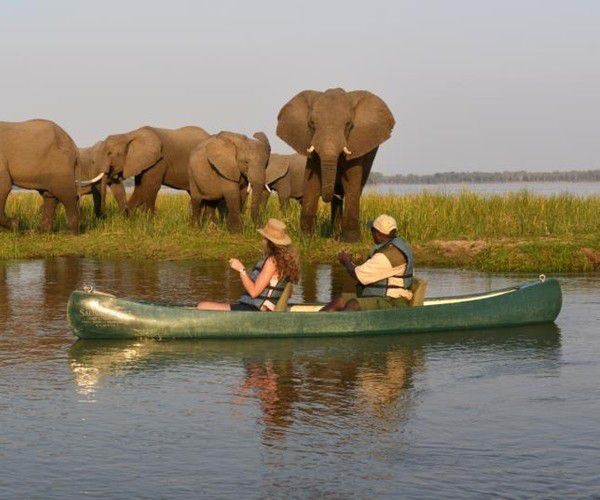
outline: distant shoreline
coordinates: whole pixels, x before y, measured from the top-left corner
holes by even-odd
[[[421,175],[415,174],[402,174],[388,175],[377,172],[372,172],[369,177],[368,184],[417,184],[421,185],[434,184],[472,184],[530,182],[570,182],[574,183],[593,182],[600,182],[600,169],[596,170],[586,170],[539,172],[513,171],[495,172],[450,172]]]

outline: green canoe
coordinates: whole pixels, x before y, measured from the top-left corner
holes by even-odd
[[[351,336],[364,335],[430,332],[449,330],[461,330],[513,326],[554,321],[561,309],[562,297],[559,282],[554,279],[547,279],[491,292],[461,296],[425,299],[424,305],[390,310],[322,313],[309,306],[291,307],[289,311],[268,313],[199,311],[195,309],[157,304],[145,301],[126,300],[101,292],[75,291],[71,294],[68,305],[68,319],[75,335],[81,338],[121,339],[126,338],[225,338]]]

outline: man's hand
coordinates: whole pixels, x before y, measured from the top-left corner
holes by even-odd
[[[343,251],[338,254],[338,258],[340,262],[346,269],[349,275],[355,279],[356,279],[355,269],[356,265],[352,261],[352,255]]]
[[[338,255],[339,260],[342,265],[346,266],[351,263],[352,263],[352,255],[343,251],[341,251]]]

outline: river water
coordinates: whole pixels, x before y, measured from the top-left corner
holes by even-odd
[[[486,196],[516,192],[527,191],[533,194],[547,196],[566,194],[585,196],[600,195],[600,182],[507,182],[505,183],[458,183],[436,184],[372,184],[365,187],[366,192],[374,192],[382,194],[396,194],[400,195],[415,194],[426,192],[449,194],[457,194],[465,191],[472,192]]]
[[[593,497],[600,493],[600,276],[561,276],[565,304],[556,324],[481,331],[338,339],[295,339],[291,340],[74,342],[65,319],[65,306],[70,291],[86,282],[128,296],[191,302],[202,297],[233,300],[239,292],[238,280],[221,264],[197,262],[101,262],[71,258],[0,263],[0,498],[112,498],[283,497],[479,497],[493,494],[508,497]],[[533,277],[520,275],[493,275],[469,271],[424,269],[419,272],[429,278],[431,295],[484,291],[517,283]],[[337,267],[323,265],[304,268],[303,286],[297,287],[294,300],[325,300],[351,285]]]

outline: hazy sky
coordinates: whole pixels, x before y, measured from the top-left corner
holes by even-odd
[[[249,134],[263,129],[270,137],[274,151],[290,151],[275,135],[276,117],[281,106],[298,91],[341,86],[348,90],[369,89],[385,99],[398,121],[391,139],[381,147],[374,169],[383,172],[429,173],[452,170],[539,170],[600,168],[600,0],[463,0],[365,1],[342,0],[160,1],[16,1],[0,0],[0,119],[12,122],[34,117],[51,118],[63,126],[80,146],[88,145],[110,133],[126,131],[145,124],[168,127],[197,124],[212,132],[232,130]]]

